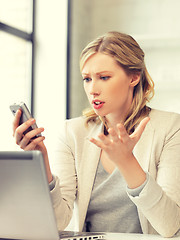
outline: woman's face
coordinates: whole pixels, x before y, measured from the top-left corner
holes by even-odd
[[[102,117],[104,116],[108,117],[109,116],[113,116],[122,120],[126,114],[132,102],[133,92],[134,87],[139,81],[135,84],[137,80],[137,76],[133,75],[127,75],[123,68],[117,64],[117,62],[111,57],[105,54],[100,53],[96,53],[89,58],[85,63],[82,70],[82,74],[84,82],[84,88],[87,95],[88,99],[96,114]]]

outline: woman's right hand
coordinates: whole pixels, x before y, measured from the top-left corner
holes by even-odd
[[[35,123],[35,119],[32,118],[25,122],[20,125],[19,124],[22,111],[19,109],[16,113],[13,123],[13,135],[15,139],[16,144],[20,146],[20,148],[26,151],[34,150],[38,150],[42,152],[46,169],[47,176],[48,180],[48,182],[51,182],[53,178],[52,175],[50,168],[47,150],[43,142],[43,141],[45,138],[44,136],[34,137],[37,135],[43,132],[44,130],[44,128],[37,128],[28,132],[25,135],[24,133],[29,127]]]
[[[37,135],[43,132],[44,130],[44,128],[38,128],[30,131],[25,134],[24,133],[29,127],[35,123],[35,119],[32,118],[20,125],[19,126],[20,118],[22,113],[20,109],[16,112],[16,114],[13,123],[13,135],[15,139],[16,144],[20,146],[20,148],[26,151],[33,150],[39,150],[43,152],[45,151],[43,141],[45,138],[44,136],[34,137]]]

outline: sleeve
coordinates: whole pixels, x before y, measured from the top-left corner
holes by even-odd
[[[58,230],[61,231],[65,229],[68,225],[72,217],[74,202],[76,197],[77,185],[77,177],[75,167],[75,162],[74,155],[72,147],[70,143],[69,136],[67,132],[67,121],[58,135],[56,144],[54,152],[51,156],[50,164],[52,173],[55,180],[55,184],[54,188],[50,191],[53,206],[56,218]]]
[[[134,197],[129,194],[130,199],[135,203],[138,208],[147,219],[153,228],[160,234],[164,237],[172,237],[179,231],[180,227],[180,128],[176,128],[168,133],[164,141],[163,147],[157,167],[157,176],[155,181],[150,175],[149,180],[140,193],[139,196],[134,196]]]
[[[130,189],[127,185],[127,190],[128,194],[132,196],[132,197],[139,196],[139,195],[147,183],[149,179],[149,175],[146,171],[146,179],[142,185],[134,189]]]

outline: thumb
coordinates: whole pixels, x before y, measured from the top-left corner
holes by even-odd
[[[131,135],[131,138],[136,139],[137,142],[140,138],[146,126],[150,119],[149,117],[146,117],[142,120],[141,121],[135,130]]]

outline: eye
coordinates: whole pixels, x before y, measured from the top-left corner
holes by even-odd
[[[91,81],[91,78],[86,77],[82,79],[84,80],[83,81],[87,82]]]
[[[101,76],[100,79],[105,80],[107,80],[111,77],[109,76]]]

